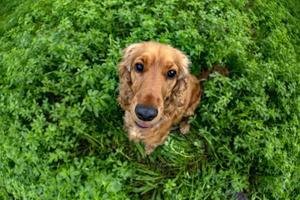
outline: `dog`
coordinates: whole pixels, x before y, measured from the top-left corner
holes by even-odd
[[[123,50],[123,56],[119,66],[119,77],[120,81],[118,101],[121,107],[125,112],[124,121],[126,130],[127,130],[129,139],[137,142],[140,141],[145,144],[145,153],[150,155],[157,146],[163,144],[167,137],[172,126],[179,124],[180,132],[185,135],[189,130],[188,118],[195,113],[194,112],[200,101],[202,91],[199,80],[194,76],[189,73],[188,67],[190,62],[187,56],[181,51],[168,45],[151,41],[132,44]],[[201,80],[205,79],[211,71],[204,71]]]

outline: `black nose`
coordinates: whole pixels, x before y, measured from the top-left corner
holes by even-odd
[[[138,118],[144,121],[150,121],[156,117],[158,113],[158,110],[155,108],[151,106],[147,106],[139,104],[135,107],[135,112]]]

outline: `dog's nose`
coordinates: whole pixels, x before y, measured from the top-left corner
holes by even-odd
[[[135,112],[138,118],[144,121],[150,121],[156,117],[158,113],[158,110],[155,108],[151,106],[149,106],[138,104],[135,108]]]

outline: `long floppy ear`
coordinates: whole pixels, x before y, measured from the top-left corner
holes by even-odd
[[[181,107],[184,106],[184,100],[185,98],[184,91],[186,91],[187,87],[187,77],[189,74],[188,65],[189,67],[190,62],[188,58],[185,54],[178,50],[176,50],[176,59],[177,57],[176,63],[179,68],[179,74],[177,82],[173,89],[171,96],[168,98],[168,102],[166,102],[166,107],[171,107],[167,105],[172,105],[177,107]],[[166,108],[166,110],[169,110],[169,108]],[[170,112],[173,112],[171,108]]]
[[[132,83],[130,74],[131,68],[132,63],[134,58],[134,53],[136,49],[140,46],[140,43],[136,43],[138,44],[133,44],[129,46],[123,50],[123,54],[121,62],[119,64],[119,79],[120,83],[119,88],[119,94],[118,101],[123,110],[128,110],[129,108],[130,102],[133,97],[133,93],[131,89],[131,87]]]
[[[186,55],[182,52],[176,49],[176,59],[177,57],[176,62],[177,66],[179,66],[179,75],[178,79],[182,79],[186,77],[189,73],[189,68],[188,70],[190,63],[191,63]]]

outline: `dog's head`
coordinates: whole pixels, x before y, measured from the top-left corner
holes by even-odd
[[[185,81],[184,81],[189,72],[188,69],[189,61],[186,55],[180,51],[170,46],[154,42],[144,42],[142,43],[132,44],[123,51],[123,57],[119,66],[120,84],[120,88],[119,103],[121,104],[122,108],[130,112],[131,116],[135,122],[137,127],[144,129],[153,127],[160,121],[165,111],[166,103],[167,102],[179,95],[180,91],[184,90]]]

